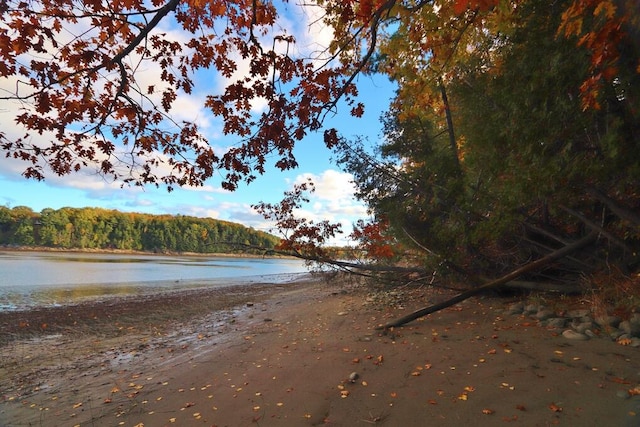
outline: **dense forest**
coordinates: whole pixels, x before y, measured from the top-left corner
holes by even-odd
[[[38,213],[26,206],[19,206],[12,208],[0,207],[0,244],[12,246],[31,246],[66,249],[143,251],[163,252],[224,253],[252,252],[248,247],[271,249],[278,243],[278,238],[266,233],[249,228],[239,224],[207,218],[201,218],[179,215],[154,215],[139,213],[128,213],[97,208],[74,208],[66,207],[56,210],[47,208]]]

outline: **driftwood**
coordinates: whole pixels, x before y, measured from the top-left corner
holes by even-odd
[[[497,288],[513,280],[526,273],[537,270],[582,248],[588,245],[596,240],[598,233],[593,230],[590,234],[575,242],[567,245],[539,259],[525,265],[499,278],[480,286],[470,289],[455,296],[445,301],[418,310],[396,320],[376,328],[377,330],[388,329],[398,327],[424,316],[452,306],[469,298],[489,290]]]

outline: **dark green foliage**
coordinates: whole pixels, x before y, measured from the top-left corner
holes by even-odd
[[[239,224],[207,218],[165,215],[159,216],[137,213],[127,213],[96,208],[63,208],[56,210],[48,208],[39,213],[33,212],[29,207],[0,208],[0,245],[49,247],[67,249],[104,250],[128,250],[162,252],[227,253],[261,252],[259,248],[272,249],[280,241],[275,236],[248,228]]]
[[[471,272],[492,276],[545,255],[563,244],[581,238],[589,228],[600,227],[603,236],[588,254],[569,266],[564,265],[551,274],[584,273],[591,268],[616,266],[625,271],[637,270],[640,250],[640,224],[623,217],[640,209],[640,75],[635,68],[639,62],[638,49],[624,48],[623,53],[630,56],[626,68],[619,69],[618,76],[601,94],[601,109],[583,109],[580,88],[590,72],[590,55],[574,41],[557,35],[565,2],[529,1],[520,6],[511,31],[489,40],[484,62],[470,55],[468,62],[458,64],[445,81],[413,83],[415,87],[429,88],[436,97],[442,88],[451,109],[457,146],[450,145],[450,131],[444,119],[446,108],[416,108],[418,94],[400,90],[391,110],[384,118],[384,137],[377,160],[365,154],[360,145],[342,141],[342,153],[349,146],[354,154],[340,156],[338,160],[354,175],[360,194],[377,217],[387,219],[398,240],[429,251],[425,257],[449,260]],[[611,199],[622,208],[622,214],[611,209]],[[401,76],[399,84],[406,84],[409,78]]]

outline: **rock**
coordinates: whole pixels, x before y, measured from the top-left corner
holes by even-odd
[[[578,309],[574,310],[569,310],[566,314],[566,316],[572,318],[577,319],[589,316],[590,312],[590,310],[586,309]]]
[[[349,376],[349,381],[353,383],[359,378],[359,374],[356,372],[352,372]]]
[[[611,339],[615,341],[621,338],[625,338],[625,334],[626,335],[622,330],[614,328],[609,333]]]
[[[538,305],[533,304],[529,304],[524,307],[524,311],[523,309],[524,314],[530,314],[535,313],[539,311],[539,309]]]
[[[633,337],[639,337],[640,339],[640,318],[636,319],[632,318],[628,321],[630,326],[628,334]]]
[[[555,318],[549,318],[548,320],[547,327],[554,328],[564,328],[567,322],[567,319],[562,317],[557,317]]]
[[[593,322],[593,318],[590,316],[584,316],[578,319],[579,321],[584,323],[585,322]]]
[[[573,322],[572,325],[573,329],[580,333],[584,333],[588,330],[593,329],[594,325],[593,322],[589,321],[590,322]]]
[[[589,337],[585,334],[576,332],[576,331],[569,329],[567,330],[566,330],[562,333],[563,337],[567,338],[567,339],[584,341],[589,340]]]
[[[624,399],[628,399],[630,396],[629,392],[625,390],[619,390],[616,392],[616,396],[619,398]]]
[[[522,302],[518,302],[513,304],[507,309],[507,314],[512,315],[522,314],[524,310],[524,303]]]
[[[631,342],[630,346],[635,348],[639,348],[640,346],[640,338],[634,337],[632,339],[631,337]]]
[[[544,308],[543,308],[536,313],[535,317],[536,319],[541,321],[546,320],[555,316],[555,313],[551,310]]]
[[[603,316],[598,316],[595,318],[595,322],[602,327],[608,327],[617,328],[621,321],[620,317],[608,315],[601,315]]]
[[[599,337],[590,329],[588,329],[584,331],[584,334],[590,338],[595,338]]]
[[[619,324],[619,328],[627,334],[631,335],[631,325],[630,321],[623,321]]]

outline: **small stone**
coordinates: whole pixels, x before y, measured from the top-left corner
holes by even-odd
[[[623,330],[627,333],[632,337],[640,337],[640,320],[632,319],[620,323],[619,328]]]
[[[640,346],[640,338],[636,337],[632,337],[634,338],[631,338],[631,342],[630,346],[635,348],[639,348]]]
[[[595,322],[599,325],[603,327],[610,327],[617,328],[621,321],[620,317],[608,315],[601,315],[603,316],[598,316],[595,318]]]
[[[584,332],[584,334],[590,338],[597,338],[596,332],[595,334],[591,329],[586,329]]]
[[[536,315],[535,314],[536,319],[541,321],[549,319],[555,316],[554,312],[548,309],[544,309],[539,310]]]
[[[507,309],[507,314],[512,315],[522,314],[524,310],[524,303],[522,302],[518,302],[513,304]]]
[[[593,329],[593,325],[594,326],[592,322],[582,322],[580,323],[573,323],[572,326],[576,331],[576,332],[583,333],[588,330]]]
[[[630,396],[629,392],[625,390],[619,390],[616,392],[616,396],[619,398],[624,399],[628,399]]]
[[[538,312],[538,306],[534,304],[529,304],[524,307],[524,314],[530,314]]]
[[[593,322],[593,318],[590,316],[584,316],[578,319],[579,321],[584,323],[589,322]]]
[[[548,319],[548,321],[547,326],[551,328],[564,328],[566,324],[567,320],[566,318],[558,317],[554,318],[552,318]]]
[[[588,316],[590,312],[588,309],[578,309],[574,310],[570,310],[566,313],[567,317],[577,319]]]
[[[248,307],[253,307],[254,305],[254,303],[252,302],[247,302],[246,305]]]
[[[353,383],[359,378],[359,374],[356,372],[352,372],[349,376],[349,381]]]
[[[563,337],[567,338],[567,339],[584,341],[589,340],[589,337],[585,334],[576,332],[576,331],[569,329],[567,330],[566,330],[562,333]]]
[[[628,338],[628,336],[622,330],[618,329],[612,329],[609,334],[612,340],[615,340],[613,341],[623,338]]]
[[[629,321],[623,321],[619,324],[619,328],[627,334],[630,334],[631,332],[631,325]]]

